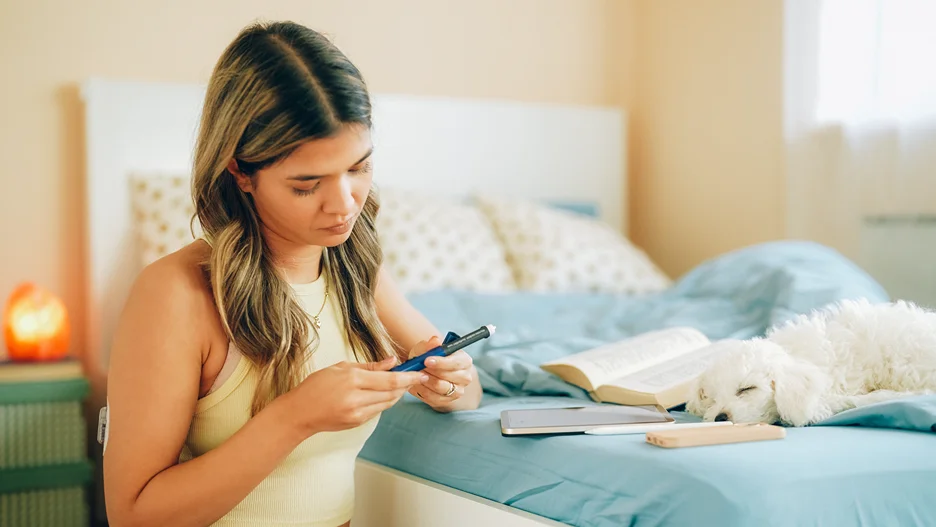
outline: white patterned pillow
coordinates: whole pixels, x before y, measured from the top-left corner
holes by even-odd
[[[164,175],[134,175],[131,179],[132,210],[136,235],[140,252],[139,259],[141,265],[145,266],[160,258],[185,246],[201,235],[201,231],[197,221],[192,225],[195,232],[194,238],[189,224],[194,212],[188,177]]]
[[[602,221],[576,213],[522,200],[503,200],[479,195],[476,200],[478,206],[490,220],[504,247],[518,287],[525,290],[545,292],[593,292],[623,294],[637,294],[657,292],[671,286],[673,282],[650,259],[644,252],[630,243],[624,236]]]
[[[378,191],[381,205],[376,224],[386,267],[402,290],[407,293],[448,289],[492,293],[516,290],[511,270],[506,261],[504,251],[488,221],[478,209],[470,205],[441,197],[422,195],[404,190],[383,188]]]

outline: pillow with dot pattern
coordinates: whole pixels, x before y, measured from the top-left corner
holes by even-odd
[[[586,292],[624,294],[640,294],[658,292],[671,286],[672,282],[642,250],[631,244],[629,240],[603,221],[573,212],[523,200],[509,200],[476,195],[477,206],[488,217],[503,245],[519,289],[544,292]]]
[[[451,199],[392,188],[380,188],[379,192],[380,208],[376,222],[378,235],[384,256],[385,265],[403,292],[410,293],[437,290],[455,290],[494,293],[513,291],[515,287],[512,272],[506,261],[505,253],[489,223],[480,210],[471,205]]]
[[[188,176],[165,175],[134,175],[131,179],[131,202],[140,264],[145,266],[164,256],[180,249],[202,235],[197,220],[192,226],[195,232],[194,238],[189,224],[194,211]]]

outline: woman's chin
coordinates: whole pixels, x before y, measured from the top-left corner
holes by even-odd
[[[316,245],[324,247],[335,247],[344,243],[349,239],[352,231],[348,230],[347,232],[339,234],[319,234],[311,245]]]

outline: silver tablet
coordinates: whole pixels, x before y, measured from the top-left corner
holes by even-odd
[[[665,408],[658,405],[625,406],[621,405],[596,405],[577,407],[525,409],[519,410],[505,410],[501,412],[501,431],[503,436],[535,435],[579,434],[591,429],[614,426],[672,423],[674,419]]]

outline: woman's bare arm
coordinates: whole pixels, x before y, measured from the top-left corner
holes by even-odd
[[[178,458],[188,431],[198,396],[202,364],[207,348],[206,327],[211,327],[211,312],[195,272],[184,271],[182,263],[163,260],[144,270],[134,286],[116,332],[110,363],[108,394],[109,414],[109,433],[104,459],[104,480],[109,524],[116,527],[157,525],[198,526],[210,524],[234,507],[258,484],[305,438],[298,427],[292,426],[287,401],[280,397],[256,416],[220,446],[188,462],[178,464]]]

